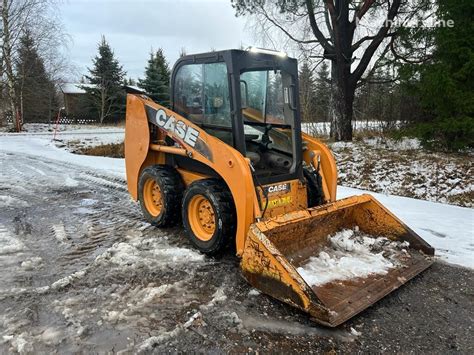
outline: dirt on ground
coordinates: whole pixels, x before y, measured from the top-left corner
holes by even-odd
[[[96,146],[79,148],[80,149],[73,148],[72,152],[78,154],[90,155],[95,156],[101,156],[115,158],[125,158],[124,151],[124,143],[111,143],[109,144],[100,145]]]
[[[373,306],[340,327],[331,329],[316,324],[306,315],[251,288],[240,275],[238,259],[231,252],[218,259],[206,258],[191,248],[180,227],[159,230],[144,222],[138,207],[130,198],[123,179],[107,176],[88,169],[36,157],[0,153],[0,200],[3,206],[0,215],[0,352],[38,353],[101,352],[143,353],[184,352],[243,353],[271,352],[346,353],[474,353],[474,341],[472,336],[474,289],[474,271],[438,261],[429,269]]]

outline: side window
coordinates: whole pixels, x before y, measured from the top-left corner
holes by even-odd
[[[204,80],[205,122],[206,123],[219,126],[231,127],[231,122],[229,93],[226,63],[213,63],[211,64],[204,64]]]
[[[241,94],[244,99],[245,97],[246,105],[247,107],[254,110],[260,117],[264,117],[265,107],[265,100],[267,80],[267,71],[251,71],[243,73],[240,77],[241,79]]]
[[[176,75],[174,89],[174,106],[177,113],[197,123],[202,122],[204,117],[202,87],[203,76],[201,64],[189,64],[181,67]]]
[[[232,125],[230,110],[230,96],[227,73],[227,68],[225,63],[211,63],[209,64],[192,64],[181,66],[175,78],[174,87],[174,108],[176,112],[200,126],[207,132],[231,145],[233,144],[232,133],[231,129]]]
[[[284,109],[285,105],[284,100],[284,93],[282,76],[280,72],[273,71],[269,71],[268,74],[267,100],[267,105],[266,110],[267,115],[282,121],[281,123],[287,123],[285,119],[285,114]],[[292,83],[290,82],[288,85]]]

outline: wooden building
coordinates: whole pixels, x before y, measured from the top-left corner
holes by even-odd
[[[63,123],[90,123],[98,121],[96,116],[91,114],[92,109],[90,101],[84,87],[96,87],[92,84],[70,83],[63,83],[60,87],[63,94],[64,106],[63,121],[69,121]]]

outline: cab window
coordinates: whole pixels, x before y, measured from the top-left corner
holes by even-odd
[[[174,109],[176,112],[200,126],[208,133],[224,141],[228,144],[233,145],[231,128],[232,126],[230,110],[230,94],[228,84],[227,68],[225,63],[211,63],[209,64],[189,64],[180,67],[176,76],[174,86]]]

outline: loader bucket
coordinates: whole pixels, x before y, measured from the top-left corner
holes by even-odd
[[[371,305],[409,280],[430,266],[433,262],[434,249],[370,195],[360,195],[351,197],[318,207],[289,213],[253,224],[249,230],[242,255],[241,266],[244,275],[251,285],[269,295],[309,313],[316,322],[333,327],[342,323]],[[315,277],[324,281],[316,282],[303,273],[305,266],[314,261],[323,265],[334,245],[330,236],[340,235],[354,230],[364,235],[372,247],[380,242],[391,247],[401,248],[386,265],[386,269],[375,271],[377,265],[372,263],[369,257],[366,261],[365,275],[354,273],[354,277],[346,276],[357,270],[350,268],[352,257],[343,258],[340,254],[327,264],[327,268],[317,269]],[[373,257],[375,261],[382,260],[387,252],[379,250]],[[348,251],[356,254],[355,258],[360,257],[359,252],[348,247]],[[339,278],[335,270],[341,271],[346,277]],[[339,270],[349,263],[350,270]]]

